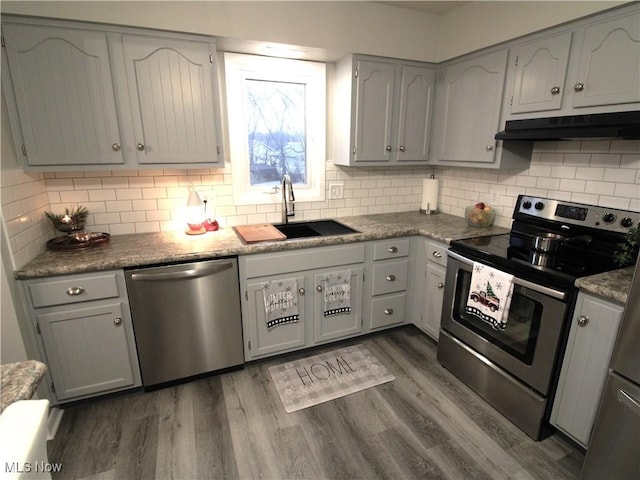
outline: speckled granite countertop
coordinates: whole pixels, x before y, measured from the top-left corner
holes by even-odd
[[[16,279],[26,279],[157,264],[170,262],[189,261],[228,256],[281,251],[417,235],[428,237],[448,244],[452,240],[480,236],[508,233],[508,229],[494,226],[487,228],[474,228],[468,226],[463,218],[445,214],[424,215],[417,212],[396,213],[338,218],[340,222],[359,231],[360,233],[344,235],[295,239],[278,242],[267,242],[247,245],[242,242],[231,227],[197,236],[186,235],[182,232],[168,232],[112,236],[108,244],[91,249],[70,252],[46,251],[19,270],[13,273]]]
[[[5,408],[16,401],[31,399],[42,379],[47,369],[45,364],[35,360],[28,360],[26,361],[0,365],[0,412],[4,411]]]
[[[580,278],[574,283],[577,287],[586,292],[591,293],[622,304],[627,303],[628,291],[633,275],[634,267],[624,268],[587,277]]]

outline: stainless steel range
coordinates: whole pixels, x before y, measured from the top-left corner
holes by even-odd
[[[514,208],[512,229],[509,234],[475,238],[452,242],[448,253],[447,276],[438,351],[439,362],[478,393],[532,438],[538,440],[552,431],[548,422],[560,364],[577,293],[574,282],[577,278],[615,269],[614,252],[628,230],[640,222],[640,213],[531,196],[520,195]],[[505,289],[502,308],[498,289]],[[496,323],[494,314],[503,313],[503,318]],[[490,276],[479,280],[485,269]]]

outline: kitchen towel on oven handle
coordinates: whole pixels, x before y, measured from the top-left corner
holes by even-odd
[[[478,262],[474,262],[470,285],[470,290],[465,309],[466,313],[473,315],[492,326],[495,330],[504,330],[506,327],[513,290],[513,275],[501,271]]]
[[[264,282],[262,286],[267,327],[271,328],[284,324],[299,322],[298,293],[297,280],[294,278]]]

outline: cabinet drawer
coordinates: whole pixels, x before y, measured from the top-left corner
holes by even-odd
[[[406,290],[408,266],[408,260],[405,259],[400,261],[377,264],[373,265],[373,284],[372,295],[379,295]]]
[[[374,246],[373,261],[395,258],[407,257],[409,253],[409,247],[410,243],[409,239],[396,239],[394,240],[377,242]]]
[[[118,297],[119,295],[117,276],[115,272],[96,274],[85,276],[80,276],[58,277],[58,279],[50,279],[29,284],[29,290],[33,306],[36,308],[50,306],[83,302]]]
[[[448,246],[434,241],[428,241],[427,244],[427,259],[436,263],[442,266],[446,266]]]
[[[371,328],[377,328],[384,327],[404,322],[404,313],[406,294],[404,293],[393,295],[391,295],[374,299],[371,302]]]

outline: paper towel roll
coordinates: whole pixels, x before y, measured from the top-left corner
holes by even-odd
[[[434,213],[438,208],[439,184],[439,179],[431,178],[423,180],[422,202],[420,211],[427,214]]]

